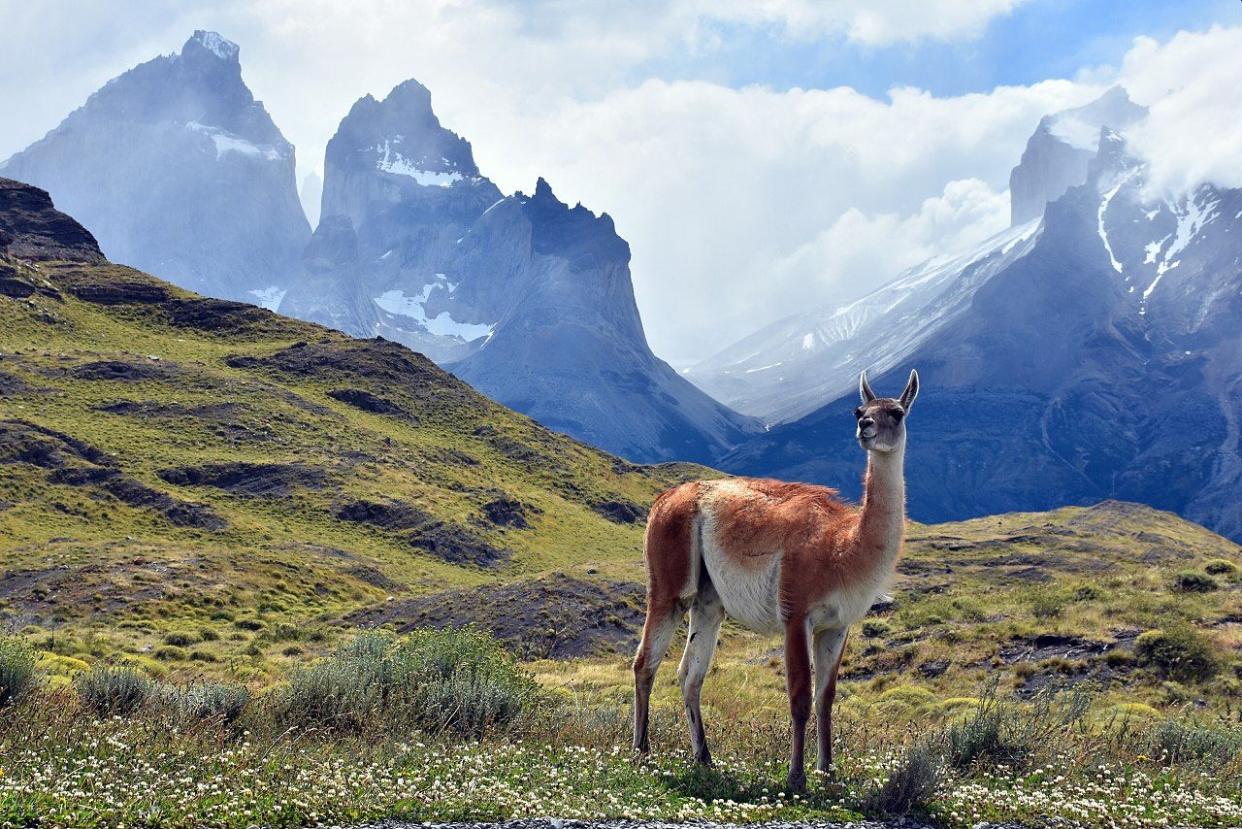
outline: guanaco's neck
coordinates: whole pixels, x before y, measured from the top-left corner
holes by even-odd
[[[898,556],[904,532],[905,515],[904,464],[904,443],[889,453],[869,452],[863,502],[860,513],[858,541],[862,552],[870,556],[880,557],[890,562]]]

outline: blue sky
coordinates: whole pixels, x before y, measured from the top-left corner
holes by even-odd
[[[528,189],[543,175],[562,199],[611,214],[633,250],[632,274],[646,329],[656,352],[681,366],[707,356],[757,328],[799,310],[848,302],[929,256],[974,244],[1008,224],[1008,175],[1041,115],[1088,101],[1116,82],[1153,110],[1152,124],[1132,137],[1167,182],[1183,187],[1206,177],[1229,179],[1242,169],[1242,98],[1233,86],[1242,73],[1242,4],[1236,0],[831,0],[370,0],[129,0],[0,0],[7,47],[0,51],[0,160],[38,139],[108,79],[153,56],[177,51],[195,28],[212,29],[240,44],[243,77],[297,149],[299,175],[322,168],[323,148],[354,100],[369,92],[379,96],[411,76],[429,86],[440,120],[472,141],[480,168],[504,190]],[[1215,152],[1205,153],[1185,136],[1210,134]]]
[[[1242,24],[1242,4],[1233,0],[1043,0],[1022,4],[1008,14],[992,18],[981,38],[955,41],[925,39],[876,47],[839,38],[805,41],[787,38],[778,24],[756,27],[727,22],[713,22],[725,45],[719,52],[699,57],[684,54],[666,57],[645,68],[652,73],[670,77],[709,78],[735,86],[758,83],[783,89],[850,86],[872,97],[883,97],[893,86],[915,86],[941,97],[983,91],[1002,85],[1027,85],[1050,78],[1073,78],[1083,69],[1117,64],[1138,35],[1164,40],[1181,29],[1198,30],[1215,23]]]

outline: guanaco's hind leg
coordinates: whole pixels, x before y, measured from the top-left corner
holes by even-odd
[[[649,603],[641,640],[633,664],[635,683],[633,747],[644,754],[649,753],[649,709],[650,695],[659,666],[667,651],[674,633],[679,625],[685,612],[685,603],[678,599],[669,604]]]
[[[692,748],[696,762],[706,765],[711,765],[711,756],[707,745],[700,704],[702,686],[709,669],[717,643],[720,628],[725,615],[722,603],[715,589],[705,575],[691,607],[689,629],[685,648],[678,672],[689,726]]]
[[[817,768],[820,772],[830,772],[832,764],[832,709],[835,698],[838,673],[847,637],[847,629],[826,629],[815,634],[814,641],[815,700],[817,719],[818,753]]]

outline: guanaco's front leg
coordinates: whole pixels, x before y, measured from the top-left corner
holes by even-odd
[[[790,765],[787,781],[790,789],[798,792],[805,791],[806,781],[804,762],[805,732],[811,709],[812,682],[809,638],[805,619],[797,618],[787,621],[785,635],[785,653],[787,688],[789,697],[792,723],[792,739]]]

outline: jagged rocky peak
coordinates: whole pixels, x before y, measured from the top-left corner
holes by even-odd
[[[550,185],[543,177],[538,177],[533,196],[525,197],[520,191],[517,196],[532,227],[532,242],[537,253],[559,254],[571,259],[576,267],[586,268],[605,260],[628,263],[630,256],[629,244],[617,234],[613,220],[607,213],[595,214],[580,203],[571,208],[556,197]]]
[[[240,68],[239,51],[239,46],[214,31],[196,30],[183,47],[181,55],[184,59],[195,60],[208,57],[228,63],[235,64]]]
[[[1132,102],[1123,87],[1114,86],[1099,98],[1083,106],[1044,116],[1028,142],[1019,164],[1012,170],[1010,178],[1011,208],[1011,224],[1016,226],[1040,217],[1047,203],[1056,200],[1071,187],[1084,183],[1087,179],[1090,164],[1097,151],[1101,128],[1108,127],[1114,131],[1122,131],[1147,114],[1144,108]]]
[[[134,266],[201,293],[274,306],[300,267],[299,258],[311,232],[296,193],[294,150],[242,79],[239,47],[215,32],[196,31],[177,53],[155,57],[110,80],[50,133],[3,164],[4,174],[49,190],[59,206],[89,227],[111,260]]]
[[[413,78],[399,84],[380,102],[369,94],[356,102],[328,145],[326,162],[329,166],[370,169],[407,179],[421,186],[449,186],[465,178],[478,176],[469,141],[443,127],[433,110],[429,90]]]

